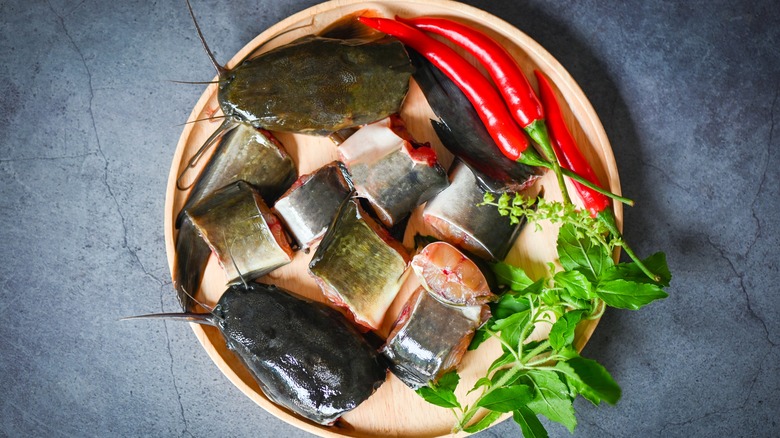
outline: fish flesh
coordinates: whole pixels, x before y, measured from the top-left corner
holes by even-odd
[[[394,375],[411,388],[416,389],[435,381],[442,375],[457,366],[466,351],[476,329],[482,324],[483,306],[458,307],[445,305],[430,295],[423,287],[419,287],[408,301],[394,325],[385,345],[380,351],[390,361],[390,368]]]
[[[324,166],[314,172],[300,177],[285,194],[281,196],[274,206],[275,211],[293,237],[301,248],[305,250],[317,239],[323,235],[335,216],[340,206],[352,191],[352,187],[349,174],[343,163],[336,161]]]
[[[435,298],[446,304],[460,306],[482,305],[497,298],[491,291],[486,278],[475,262],[447,242],[434,242],[427,245],[417,254],[412,258],[411,265],[414,271],[424,288]]]
[[[491,137],[469,100],[458,87],[442,72],[417,52],[409,48],[409,53],[415,68],[414,79],[421,89],[438,120],[430,121],[441,142],[452,154],[462,160],[473,172],[477,181],[483,190],[500,193],[507,192],[518,192],[530,186],[541,174],[541,169],[515,162],[503,155]]]
[[[177,228],[181,223],[185,211],[214,191],[239,180],[247,182],[254,186],[267,203],[272,204],[293,184],[297,176],[295,164],[283,146],[270,132],[255,128],[247,123],[233,122],[226,127],[223,135],[214,153],[197,179],[177,220]]]
[[[358,195],[366,199],[384,225],[390,228],[407,216],[416,206],[425,202],[447,187],[448,183],[446,172],[439,163],[435,153],[430,146],[417,144],[406,131],[400,117],[393,116],[368,125],[361,128],[339,145],[338,152],[341,159],[348,167]]]
[[[522,223],[513,225],[494,208],[487,206],[478,206],[483,200],[484,194],[470,168],[456,159],[450,170],[450,186],[428,202],[423,211],[423,221],[432,228],[434,236],[486,260],[504,260],[521,228]]]
[[[276,286],[256,283],[229,286],[211,313],[155,314],[129,318],[162,318],[183,320],[217,327],[222,335],[228,348],[234,352],[260,386],[261,390],[272,402],[316,423],[329,425],[367,399],[386,379],[387,371],[377,352],[342,314],[326,305],[298,297]]]
[[[356,201],[350,197],[342,204],[336,217],[320,243],[309,265],[310,272],[328,299],[338,306],[346,307],[351,313],[357,323],[369,329],[375,330],[379,328],[386,312],[396,296],[405,278],[408,255],[400,243],[391,238],[386,230],[367,215]]]
[[[291,262],[293,254],[281,223],[265,203],[257,191],[245,181],[239,181],[213,193],[188,210],[186,214],[204,240],[216,255],[226,275],[228,284],[234,284],[259,277]]]

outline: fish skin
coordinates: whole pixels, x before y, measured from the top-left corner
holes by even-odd
[[[428,202],[423,211],[423,219],[431,228],[436,237],[486,260],[497,261],[505,258],[521,228],[522,224],[512,225],[506,217],[500,215],[497,209],[489,206],[478,206],[483,200],[484,193],[477,183],[476,179],[470,168],[456,159],[450,170],[450,186]]]
[[[394,375],[412,389],[416,389],[438,379],[444,373],[457,366],[466,350],[479,323],[463,312],[463,308],[445,305],[431,296],[424,288],[419,287],[407,303],[381,352],[390,361],[390,368]]]
[[[406,131],[400,118],[394,116],[363,127],[351,136],[338,147],[339,156],[349,169],[355,187],[359,196],[368,200],[376,215],[386,227],[391,228],[404,219],[417,206],[425,202],[447,187],[448,183],[446,172],[439,163],[433,150],[429,145],[417,145]]]
[[[211,194],[187,211],[187,215],[208,245],[216,254],[230,284],[247,281],[261,276],[292,261],[292,250],[289,246],[280,223],[254,188],[244,181],[238,181]]]
[[[187,210],[218,189],[240,180],[250,183],[258,190],[265,201],[271,204],[292,185],[298,175],[294,162],[282,145],[270,132],[258,129],[246,123],[235,122],[225,127],[225,132],[216,149],[196,181],[177,219],[177,227],[179,227]]]
[[[363,41],[335,39],[309,35],[260,55],[245,60],[220,82],[218,100],[225,114],[267,130],[325,135],[347,128],[374,122],[398,111],[407,93],[413,68],[403,44],[396,40]]]
[[[352,193],[352,185],[349,174],[343,163],[334,161],[309,174],[301,176],[286,193],[281,196],[274,206],[274,210],[302,249],[307,249],[313,242],[324,234],[344,200]]]
[[[309,270],[326,296],[337,305],[348,308],[358,323],[369,329],[376,330],[381,324],[385,313],[398,293],[407,273],[408,256],[399,242],[394,241],[384,229],[365,214],[354,199],[348,198],[340,207],[339,212],[320,243],[309,265]]]
[[[415,67],[414,80],[420,87],[433,111],[439,119],[430,121],[444,147],[470,167],[474,173],[477,181],[484,190],[498,193],[522,191],[533,183],[541,174],[541,170],[513,161],[502,154],[490,135],[465,94],[443,73],[426,59],[409,48],[409,54]]]
[[[254,283],[231,286],[220,299],[214,310],[216,324],[224,335],[228,348],[234,351],[255,378],[265,395],[272,401],[316,423],[329,425],[368,398],[386,379],[386,369],[376,352],[342,314],[326,305],[297,297],[276,286]]]

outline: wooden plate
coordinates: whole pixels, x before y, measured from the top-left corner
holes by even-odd
[[[430,15],[451,17],[482,29],[504,44],[521,65],[534,85],[533,69],[542,70],[554,84],[567,121],[578,144],[601,180],[615,193],[621,193],[615,160],[602,125],[583,92],[561,65],[538,44],[526,35],[500,19],[470,6],[443,0],[405,1],[378,0],[369,2],[357,0],[334,0],[313,7],[291,16],[262,33],[235,55],[228,66],[234,66],[254,48],[269,40],[266,50],[289,42],[303,35],[316,32],[344,15],[363,9],[374,9],[388,17]],[[322,436],[377,436],[428,437],[448,435],[455,420],[449,410],[429,405],[393,376],[369,399],[344,417],[338,426],[326,427],[304,420],[273,404],[264,396],[251,376],[227,348],[217,329],[192,324],[192,328],[203,347],[222,372],[245,394],[276,417],[309,432]],[[199,122],[187,125],[180,138],[169,175],[165,211],[165,237],[169,268],[173,268],[174,250],[174,221],[189,193],[176,189],[176,179],[190,158],[220,123]],[[523,266],[533,277],[546,273],[546,263],[556,258],[555,243],[558,229],[546,223],[541,233],[528,226],[522,232],[508,257],[509,262]],[[299,174],[308,173],[337,157],[335,148],[328,138],[279,133],[278,137],[296,162]],[[413,83],[401,114],[417,141],[432,143],[446,169],[453,158],[440,144],[428,121],[433,115],[420,90]],[[269,274],[261,281],[274,283],[303,296],[326,302],[306,270],[313,250],[309,255],[299,252],[292,263]],[[500,355],[500,347],[495,343],[487,342],[476,351],[467,353],[459,368],[462,380],[459,390],[461,397],[485,371],[491,362]],[[197,299],[214,305],[225,289],[225,279],[213,256],[208,265]],[[205,119],[217,112],[216,85],[207,88],[192,111],[189,120]],[[406,297],[417,286],[412,274],[387,316],[381,332],[385,335]],[[599,321],[592,321],[578,328],[576,347],[582,349]],[[547,198],[560,199],[560,193],[551,174],[540,180]],[[619,224],[622,228],[622,207],[618,204],[614,207]],[[196,171],[187,173],[190,181],[197,175]],[[201,169],[207,160],[200,159]],[[534,333],[538,338],[546,333]]]

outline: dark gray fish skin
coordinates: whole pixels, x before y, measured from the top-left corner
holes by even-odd
[[[399,291],[405,277],[408,256],[399,242],[393,241],[384,229],[365,214],[354,199],[349,198],[342,204],[336,217],[320,243],[309,265],[309,270],[326,296],[337,305],[344,306],[350,310],[359,324],[371,329],[377,329],[381,324],[385,313]]]
[[[349,174],[343,163],[337,161],[328,164],[310,174],[301,176],[285,194],[274,204],[274,209],[289,231],[302,249],[307,249],[311,243],[324,234],[338,211],[339,207],[352,191],[352,186]]]
[[[475,176],[467,166],[456,160],[450,169],[450,186],[428,202],[423,211],[423,220],[433,228],[436,237],[487,260],[503,260],[506,256],[519,232],[522,224],[512,225],[506,217],[500,215],[497,209],[489,206],[477,206],[483,199],[484,193],[477,183]]]
[[[235,352],[249,369],[269,399],[304,417],[321,424],[330,424],[368,398],[386,380],[386,370],[379,362],[377,353],[339,312],[323,304],[298,298],[275,286],[251,284],[246,289],[243,285],[231,287],[223,296],[214,311],[229,348]]]
[[[413,69],[406,51],[400,41],[384,39],[378,41],[342,40],[309,35],[265,53],[245,60],[220,79],[218,98],[221,108],[226,115],[268,130],[326,135],[339,130],[376,121],[398,111],[408,91],[409,81]]]
[[[367,200],[378,217],[386,227],[391,228],[402,220],[417,206],[423,203],[445,188],[448,184],[446,172],[439,163],[435,153],[429,145],[416,144],[406,130],[400,117],[394,115],[380,121],[364,126],[338,147],[339,156],[349,169],[353,183],[359,196]]]
[[[448,186],[446,171],[437,163],[432,166],[422,163],[415,163],[403,147],[374,163],[353,165],[350,169],[353,180],[358,188],[359,195],[366,195],[378,217],[387,227],[391,227],[408,215],[415,207],[427,201]]]
[[[421,286],[409,300],[381,353],[389,360],[391,372],[409,387],[416,389],[438,379],[444,373],[457,365],[465,352],[479,322],[468,317],[461,309],[443,304],[431,296]]]
[[[228,348],[236,354],[271,401],[305,418],[323,425],[331,425],[341,416],[367,399],[386,380],[387,370],[379,354],[342,314],[324,304],[297,297],[283,289],[272,285],[250,283],[228,287],[211,313],[152,314],[128,318],[160,318],[193,322],[218,327]]]
[[[479,184],[484,190],[498,193],[509,192],[518,192],[526,188],[542,174],[540,169],[524,165],[511,160],[504,156],[490,136],[469,100],[451,80],[426,59],[409,48],[410,57],[416,69],[413,77],[425,95],[428,102],[439,121],[431,120],[432,125],[443,145],[452,153],[472,169]]]
[[[257,278],[279,267],[289,263],[292,259],[292,251],[287,241],[281,224],[254,188],[244,181],[239,181],[218,190],[205,198],[186,212],[188,218],[194,225],[203,239],[218,257],[229,283],[236,283]]]
[[[195,304],[192,298],[198,290],[212,250],[200,237],[197,230],[189,219],[185,216],[178,231],[175,244],[176,245],[173,270],[173,285],[183,310],[187,312],[191,311]]]
[[[250,183],[258,190],[266,202],[272,203],[293,184],[297,175],[295,164],[281,144],[270,132],[259,130],[246,123],[235,122],[227,126],[223,137],[219,142],[217,148],[199,177],[177,219],[177,228],[181,225],[185,211],[216,190],[240,180]]]

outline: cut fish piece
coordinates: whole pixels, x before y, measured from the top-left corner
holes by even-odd
[[[340,206],[349,195],[352,190],[348,172],[343,163],[337,161],[326,165],[314,172],[300,177],[276,203],[274,209],[291,234],[302,249],[307,249],[311,243],[323,235],[335,216]]]
[[[502,260],[507,254],[519,232],[522,224],[511,225],[508,219],[500,215],[494,207],[476,205],[482,202],[484,193],[479,186],[472,171],[460,161],[455,161],[450,171],[450,186],[428,202],[423,212],[423,219],[432,229],[436,237],[487,260]]]
[[[398,292],[405,278],[408,256],[400,243],[391,238],[387,232],[363,212],[356,200],[350,198],[343,203],[334,221],[329,228],[318,247],[309,266],[311,273],[327,297],[338,306],[346,307],[352,314],[356,322],[370,329],[377,330],[381,324],[385,314]]]
[[[419,253],[412,258],[411,266],[426,290],[435,298],[446,304],[461,306],[483,305],[495,297],[490,290],[486,279],[482,272],[472,260],[448,243],[444,242],[434,242],[429,244]]]
[[[430,146],[416,144],[406,131],[400,118],[393,116],[363,127],[348,138],[337,148],[342,161],[347,165],[352,176],[352,180],[359,196],[366,198],[384,225],[391,227],[408,215],[416,206],[422,204],[448,186],[446,173],[437,160],[435,152]]]
[[[185,211],[216,190],[240,180],[247,182],[257,189],[265,202],[272,205],[293,183],[297,176],[295,164],[280,142],[268,131],[257,129],[246,123],[236,123],[225,128],[225,133],[219,141],[217,148],[197,180],[177,220],[177,228],[181,223]]]
[[[262,276],[281,266],[288,264],[292,259],[292,252],[280,221],[269,209],[257,191],[244,181],[239,181],[215,192],[187,211],[187,215],[197,229],[201,236],[216,255],[225,272],[229,284],[235,284]]]
[[[385,345],[381,350],[382,354],[390,360],[391,372],[408,386],[415,389],[435,381],[443,374],[457,366],[471,341],[475,330],[481,323],[482,306],[455,307],[446,305],[431,296],[424,288],[420,287],[415,292],[403,309]]]

